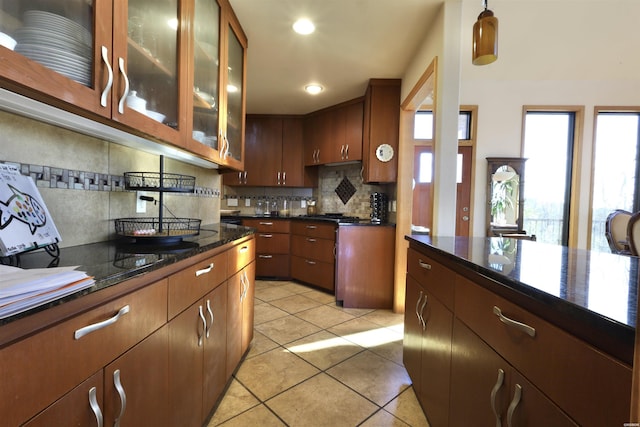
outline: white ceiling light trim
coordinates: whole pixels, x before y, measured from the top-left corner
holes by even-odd
[[[323,86],[318,84],[309,84],[305,86],[305,91],[310,94],[314,95],[318,94],[324,90]]]
[[[293,28],[296,33],[303,35],[307,35],[313,33],[315,30],[315,26],[310,20],[305,18],[300,18],[302,19],[298,19],[293,25]]]

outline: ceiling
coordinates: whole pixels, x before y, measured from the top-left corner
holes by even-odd
[[[247,114],[304,114],[364,95],[368,80],[372,78],[402,78],[405,70],[420,45],[444,0],[229,0],[248,38],[247,67]],[[304,37],[293,32],[292,23],[303,16],[315,22],[316,31]],[[324,86],[324,91],[313,97],[302,90],[308,83],[318,83]]]

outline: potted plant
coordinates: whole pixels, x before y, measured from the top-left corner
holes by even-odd
[[[514,209],[514,190],[516,182],[516,175],[515,175],[508,179],[499,181],[494,181],[492,193],[491,206],[491,212],[494,222],[500,225],[504,225],[506,222],[506,211],[510,208]]]

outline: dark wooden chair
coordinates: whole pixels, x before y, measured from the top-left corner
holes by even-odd
[[[605,235],[612,253],[628,255],[631,253],[628,235],[628,227],[632,213],[625,210],[618,209],[610,213],[607,217],[605,225]]]

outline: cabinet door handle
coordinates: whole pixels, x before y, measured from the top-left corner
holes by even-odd
[[[309,229],[317,229],[317,226],[313,225],[307,225],[306,228]]]
[[[306,263],[310,265],[316,265],[316,262],[315,261],[305,260]]]
[[[420,325],[422,324],[422,320],[420,316],[419,309],[420,303],[422,299],[423,295],[423,291],[421,289],[419,296],[419,297],[416,303],[415,311],[418,321]]]
[[[508,427],[513,427],[512,421],[513,415],[519,404],[521,400],[522,394],[522,387],[520,384],[516,384],[514,389],[514,393],[513,398],[508,408],[507,415],[507,423]]]
[[[224,159],[224,150],[225,142],[224,137],[222,132],[220,131],[218,135],[219,146],[218,149],[219,158],[222,159]],[[240,184],[241,182],[241,178],[239,182]]]
[[[76,340],[81,338],[86,335],[97,330],[104,328],[117,322],[119,319],[130,311],[130,306],[126,305],[119,310],[114,316],[101,322],[95,323],[81,328],[75,331],[74,336]]]
[[[420,259],[419,258],[419,263],[420,267],[421,267],[427,270],[431,270],[432,268],[431,264],[429,264]]]
[[[123,77],[125,83],[125,87],[122,95],[118,104],[118,111],[120,114],[124,114],[124,106],[125,100],[129,93],[130,83],[127,75],[125,69],[124,63],[124,59],[120,57],[119,60],[119,70]]]
[[[198,347],[202,346],[203,342],[203,338],[205,334],[207,327],[206,319],[205,319],[202,305],[200,305],[199,308],[199,316],[201,320],[203,325],[203,329],[202,334],[198,334]]]
[[[259,225],[273,226],[273,222],[259,222]]]
[[[210,330],[213,324],[214,320],[214,316],[213,312],[211,308],[210,300],[207,300],[206,302],[207,310],[209,314],[210,318],[210,322],[206,329],[206,337],[209,338],[210,334]]]
[[[504,382],[504,378],[505,372],[501,369],[496,370],[498,373],[497,380],[491,392],[491,406],[496,422],[496,427],[501,427],[501,416],[496,406],[496,397]]]
[[[97,391],[96,387],[92,387],[89,391],[89,404],[92,411],[96,419],[96,423],[97,427],[103,427],[103,416],[99,405],[97,401]]]
[[[349,145],[347,143],[345,146],[345,159],[349,160],[349,152],[348,154],[349,149]]]
[[[121,402],[120,410],[119,414],[114,422],[114,427],[119,427],[121,419],[125,412],[126,408],[126,394],[121,382],[120,375],[120,369],[114,371],[113,376],[114,386],[116,389],[120,398],[120,404]]]
[[[263,259],[271,259],[274,257],[271,255],[258,255],[258,258]]]
[[[282,174],[282,185],[286,185],[286,171],[283,171]]]
[[[343,145],[341,145],[340,153],[341,159],[345,160],[344,159],[345,157],[345,146]]]
[[[313,238],[307,238],[306,240],[311,243],[313,243],[317,242],[317,240]]]
[[[281,172],[277,172],[277,185],[281,185]]]
[[[238,174],[238,180],[239,184],[242,184],[243,183],[242,176],[242,171],[239,171]]]
[[[214,267],[214,263],[210,263],[208,267],[201,269],[200,269],[195,272],[195,276],[197,277],[201,275],[206,274],[212,271]]]
[[[424,298],[424,300],[421,306],[420,311],[420,316],[423,332],[426,328],[426,322],[423,315],[424,309],[427,303],[428,299],[427,295],[425,293]]]
[[[493,313],[498,316],[499,320],[503,323],[507,325],[511,326],[523,332],[532,337],[535,337],[536,333],[535,328],[525,324],[509,318],[503,315],[500,308],[494,305],[493,309]]]
[[[274,236],[271,234],[260,234],[259,237],[267,238],[271,238]]]
[[[104,62],[108,72],[108,79],[104,89],[101,94],[101,98],[100,103],[102,107],[107,107],[107,101],[108,95],[113,83],[113,70],[109,61],[108,56],[108,50],[106,46],[101,46],[101,54],[103,62]]]
[[[243,177],[243,183],[246,184],[247,184],[247,177],[248,171],[244,171],[243,175],[244,179]]]
[[[242,246],[239,250],[240,253],[243,253],[249,250],[249,247],[247,246]]]

